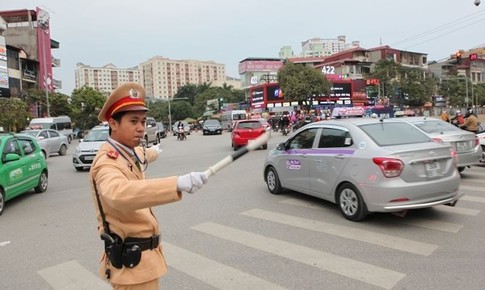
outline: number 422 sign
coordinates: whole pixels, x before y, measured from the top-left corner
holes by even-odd
[[[322,71],[323,74],[335,74],[335,67],[333,66],[323,66],[321,71]]]

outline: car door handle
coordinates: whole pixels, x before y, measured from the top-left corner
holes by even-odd
[[[340,160],[345,158],[346,157],[342,154],[339,154],[334,156],[335,159],[339,159]]]

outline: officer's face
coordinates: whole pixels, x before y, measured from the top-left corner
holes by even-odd
[[[139,145],[141,141],[144,137],[144,132],[147,112],[143,111],[129,111],[122,117],[120,123],[113,119],[110,119],[109,122],[112,132],[110,137],[128,147],[133,148]]]

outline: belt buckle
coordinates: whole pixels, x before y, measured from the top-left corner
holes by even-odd
[[[154,235],[156,236],[152,236],[151,239],[151,247],[150,249],[152,250],[156,248],[158,246],[159,242],[159,235]]]

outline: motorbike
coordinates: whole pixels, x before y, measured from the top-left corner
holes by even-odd
[[[282,134],[285,136],[289,134],[291,130],[290,125],[285,125],[282,129]]]
[[[182,141],[187,139],[185,132],[183,128],[180,128],[178,129],[177,140]]]

